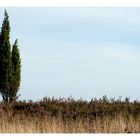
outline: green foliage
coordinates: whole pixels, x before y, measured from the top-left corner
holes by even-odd
[[[0,36],[0,89],[3,99],[3,100],[7,102],[8,100],[8,96],[7,96],[9,93],[9,89],[10,91],[9,87],[10,81],[9,82],[10,74],[10,69],[11,71],[10,67],[11,51],[10,53],[11,48],[9,38],[10,29],[9,22],[8,17],[9,19],[7,12],[5,11],[3,24],[2,25]]]
[[[11,60],[11,67],[12,65],[11,72],[11,78],[10,93],[10,102],[15,100],[15,98],[19,89],[20,83],[21,67],[21,63],[19,51],[17,43],[17,40],[16,40],[13,46]]]
[[[4,19],[3,21],[1,30],[0,35],[0,92],[5,103],[11,102],[16,99],[16,95],[19,88],[20,82],[20,57],[18,48],[17,43],[17,39],[15,42],[13,46],[13,48],[11,52],[10,35],[10,28],[9,17],[7,12],[5,9]]]

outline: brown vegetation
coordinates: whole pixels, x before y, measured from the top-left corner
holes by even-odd
[[[49,98],[45,98],[38,102],[31,102],[33,101],[27,102],[19,101],[12,105],[6,105],[2,103],[0,105],[0,132],[3,133],[61,133],[140,133],[140,102],[136,101],[130,102],[127,97],[125,101],[112,99],[108,100],[105,95],[102,99],[96,100],[98,99],[93,99],[90,101],[79,100],[75,100],[72,98],[65,99],[61,98],[59,99]]]

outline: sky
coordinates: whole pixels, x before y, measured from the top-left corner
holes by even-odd
[[[36,101],[42,99],[44,96],[57,98],[62,97],[67,98],[71,96],[76,99],[83,98],[81,99],[89,100],[92,98],[99,98],[106,95],[110,98],[117,98],[121,96],[122,98],[129,97],[133,100],[140,100],[140,25],[140,8],[65,8],[14,8],[6,8],[8,12],[11,28],[10,40],[12,44],[17,37],[22,61],[21,85],[18,94],[20,94],[20,100],[32,100]],[[4,11],[5,7],[0,7],[0,25],[2,24]]]

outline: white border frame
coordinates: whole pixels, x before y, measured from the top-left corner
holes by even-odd
[[[140,7],[140,0],[0,0],[0,6],[3,7],[14,7],[12,6],[17,7]]]

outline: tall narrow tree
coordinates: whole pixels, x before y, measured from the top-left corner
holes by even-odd
[[[20,77],[21,73],[21,64],[20,55],[17,42],[17,38],[14,44],[12,49],[11,64],[12,69],[11,70],[11,77],[10,92],[10,102],[14,101],[14,99],[15,101],[17,97],[17,93],[19,89],[20,84],[20,80],[21,76]]]
[[[13,101],[13,100],[16,96],[20,83],[20,57],[18,48],[17,43],[17,39],[15,42],[13,46],[12,52],[11,53],[10,36],[10,30],[9,17],[7,12],[5,9],[4,18],[0,34],[0,92],[5,103],[9,102]]]
[[[11,65],[11,53],[10,36],[10,30],[9,17],[5,9],[3,24],[2,25],[0,36],[0,91],[2,95],[4,101],[7,102],[8,102],[9,98],[8,100],[9,90],[10,90],[9,87],[11,68],[10,69]]]

